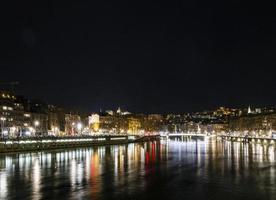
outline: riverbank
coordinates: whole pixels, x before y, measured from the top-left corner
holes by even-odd
[[[0,140],[0,153],[10,153],[14,152],[33,151],[38,151],[58,149],[63,149],[83,147],[88,147],[104,145],[110,145],[125,144],[138,142],[142,142],[159,139],[159,135],[149,136],[134,136],[116,135],[114,136],[99,136],[65,137],[53,137],[31,138],[7,139]]]

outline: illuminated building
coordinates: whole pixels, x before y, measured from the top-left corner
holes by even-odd
[[[2,135],[11,136],[16,136],[23,125],[24,123],[24,108],[22,104],[17,100],[15,95],[10,92],[4,91],[0,91],[0,108],[1,128],[1,133]]]
[[[241,133],[248,132],[249,135],[254,133],[255,135],[256,133],[260,136],[271,136],[271,132],[275,130],[276,130],[276,113],[268,113],[264,114],[258,114],[246,115],[238,117],[230,118],[229,123],[229,128],[231,132],[233,132],[237,131]]]
[[[132,133],[136,133],[140,131],[141,129],[145,127],[144,119],[145,119],[144,115],[133,115],[128,114],[130,115],[100,115],[99,118],[100,124],[99,122],[100,128],[99,130],[103,133],[121,134]]]
[[[97,114],[92,114],[90,117],[89,115],[88,122],[90,130],[94,132],[98,132],[100,127],[100,116]]]
[[[164,121],[164,119],[162,115],[158,114],[150,114],[150,116],[149,114],[145,120],[144,119],[143,128],[146,130],[144,131],[151,132],[156,132],[161,130],[161,127]]]
[[[111,115],[107,115],[103,116],[104,115],[100,116],[100,128],[103,133],[118,133],[123,132],[120,130],[127,130],[128,128],[128,122],[127,117],[119,115],[109,116]]]
[[[246,113],[251,114],[252,112],[250,106],[248,108],[248,112]]]
[[[117,115],[131,115],[131,113],[127,111],[124,111],[119,107],[116,112]]]
[[[69,114],[65,114],[65,133],[68,135],[76,135],[78,132],[77,128],[77,124],[81,122],[81,118],[80,115],[73,113],[67,113]]]
[[[128,119],[128,134],[138,134],[140,129],[141,129],[141,122],[137,119],[131,117],[131,118]]]
[[[119,107],[116,112],[116,113],[120,115],[122,112],[120,107]]]
[[[114,115],[114,112],[112,110],[108,110],[105,112],[109,115]]]

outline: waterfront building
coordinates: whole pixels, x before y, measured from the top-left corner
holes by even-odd
[[[136,135],[140,133],[141,127],[141,121],[140,123],[139,119],[133,117],[129,117],[131,118],[128,118],[128,129],[127,133],[132,135]]]
[[[51,135],[65,135],[65,113],[63,109],[55,106],[53,105],[48,105],[48,134]]]
[[[80,115],[79,115],[75,113],[69,113],[65,114],[65,134],[68,135],[75,135],[79,134],[81,130],[79,129],[82,129],[81,124],[81,119]]]
[[[1,136],[16,136],[23,125],[24,123],[24,108],[22,104],[17,100],[15,95],[13,93],[6,91],[0,91],[0,114],[1,132]]]
[[[30,120],[31,118],[29,125],[30,123],[31,130],[33,130],[33,134],[31,135],[42,136],[48,135],[48,114],[46,113],[35,113],[33,112],[32,111]]]
[[[272,131],[273,133],[276,129],[276,113],[264,113],[266,114],[261,113],[261,114],[244,115],[239,117],[230,118],[229,123],[229,131],[232,132],[237,132],[242,135],[246,135],[263,136],[271,137]]]
[[[92,115],[88,117],[88,125],[91,132],[98,132],[100,127],[100,118],[99,114],[92,114]]]
[[[114,134],[119,133],[123,133],[127,132],[128,126],[128,121],[126,116],[122,115],[112,115],[114,116],[108,115],[104,115],[100,116],[100,129],[102,133],[110,133]]]
[[[31,128],[34,129],[34,133],[32,134],[39,135],[48,135],[48,105],[44,102],[40,100],[36,99],[31,99],[33,100],[28,100],[28,104],[29,104],[28,108],[24,108],[27,113],[28,111],[31,116],[30,118],[31,120],[29,123]]]

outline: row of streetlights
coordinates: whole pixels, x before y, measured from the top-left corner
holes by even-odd
[[[80,133],[81,135],[83,128],[83,124],[80,122],[76,122],[78,123],[73,122],[72,125],[72,129],[75,128],[77,129],[79,135]],[[4,117],[0,117],[1,125],[1,134],[2,136],[4,135],[5,121],[8,120]],[[36,119],[33,123],[35,129],[35,133],[37,133],[37,130],[40,125],[40,122],[37,120]]]
[[[4,136],[5,132],[4,131],[5,125],[5,121],[8,120],[4,117],[0,117],[1,125],[1,136]],[[35,120],[34,122],[35,132],[37,132],[37,127],[39,127],[40,123],[38,120]]]

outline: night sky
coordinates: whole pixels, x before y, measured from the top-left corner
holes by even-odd
[[[20,85],[16,89],[18,93],[31,97],[41,98],[46,102],[84,111],[97,111],[101,109],[113,109],[119,106],[132,112],[161,113],[177,113],[215,108],[219,106],[244,107],[248,105],[257,106],[276,105],[275,71],[276,63],[276,15],[275,8],[270,5],[266,5],[237,1],[206,1],[202,0],[192,1],[87,1],[63,2],[54,0],[42,1],[9,1],[5,5],[1,5],[0,62],[0,81],[19,81]]]

